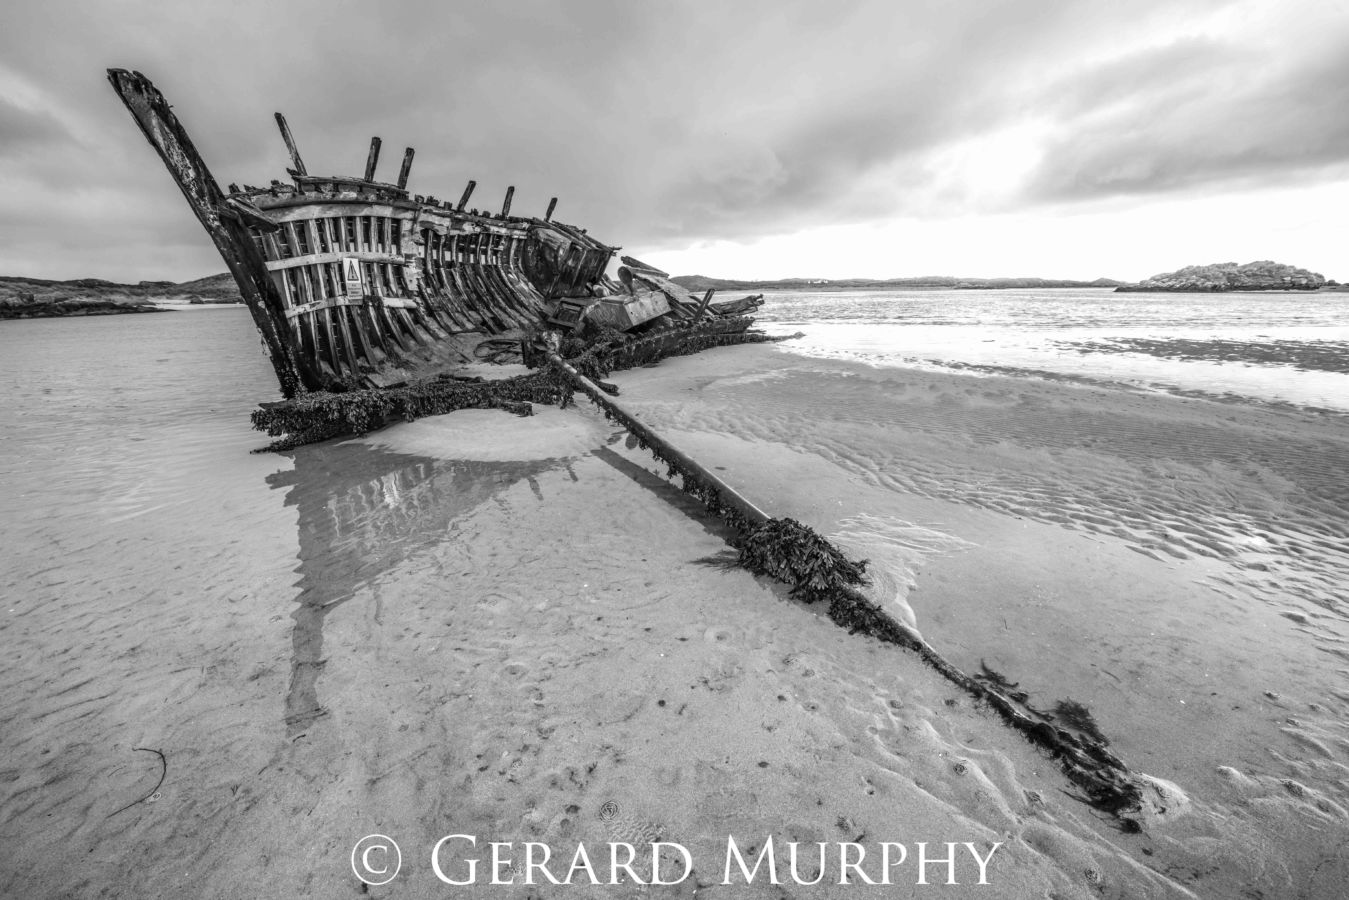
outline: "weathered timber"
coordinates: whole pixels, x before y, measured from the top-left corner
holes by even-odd
[[[307,175],[307,171],[291,133],[284,115],[278,111],[274,115],[298,177]],[[238,193],[238,186],[231,184],[230,188],[231,192]]]
[[[415,152],[414,148],[406,148],[397,183],[397,187],[401,190],[406,188],[407,183],[410,173],[411,166]],[[435,205],[433,200],[432,205]]]
[[[467,184],[456,207],[456,211],[462,212],[467,205],[476,186],[476,181],[470,180]]]
[[[708,307],[715,292],[715,288],[709,288],[702,299],[694,316],[694,320],[701,320]]]
[[[558,201],[558,197],[552,197],[549,202],[544,218],[545,222],[550,221],[557,205]]]
[[[142,76],[111,69],[109,77],[224,258],[261,333],[286,398],[309,392],[339,393],[424,380],[470,359],[452,337],[474,331],[487,338],[539,327],[563,298],[604,296],[612,286],[604,271],[616,248],[597,241],[583,230],[552,219],[555,200],[545,220],[511,216],[514,186],[508,187],[500,214],[464,212],[476,183],[469,181],[457,207],[406,189],[414,150],[408,147],[396,184],[375,181],[382,141],[373,137],[362,177],[309,175],[283,115],[275,117],[291,155],[290,184],[274,178],[265,188],[232,185],[229,195],[220,190],[161,95]],[[717,329],[747,328],[723,317]],[[638,317],[628,316],[629,327],[638,327]]]
[[[285,305],[266,270],[265,261],[243,223],[218,214],[224,196],[206,164],[160,92],[142,74],[120,69],[109,69],[108,76],[111,84],[129,110],[146,138],[159,155],[236,280],[267,348],[283,395],[294,396],[309,381],[318,381],[319,377],[310,363],[297,356],[281,329]]]
[[[624,256],[620,257],[621,262],[632,269],[655,275],[667,279],[671,277],[669,274],[655,267],[645,263],[630,256]]]
[[[369,182],[373,181],[379,159],[382,142],[381,137],[375,136],[371,138],[371,142],[363,178],[364,181]]]

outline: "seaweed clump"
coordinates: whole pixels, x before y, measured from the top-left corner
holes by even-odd
[[[1097,723],[1087,707],[1070,699],[1057,701],[1054,711],[1061,721],[1104,746],[1110,742],[1101,731]]]
[[[791,586],[791,594],[807,602],[829,599],[835,588],[841,585],[857,586],[865,583],[866,561],[853,561],[812,529],[791,518],[769,519],[742,537],[739,547],[739,563],[753,574],[770,576]]]
[[[525,343],[524,362],[536,371],[516,377],[483,381],[441,375],[390,387],[308,392],[285,401],[263,404],[251,414],[252,427],[278,439],[262,448],[260,452],[278,452],[336,437],[364,434],[395,421],[406,421],[471,408],[497,408],[521,415],[532,414],[532,403],[567,405],[574,394],[571,379],[545,363],[544,356],[530,351],[528,338]],[[735,317],[673,327],[639,338],[612,331],[602,332],[591,340],[569,339],[562,348],[570,364],[587,376],[598,380],[612,371],[652,364],[670,356],[691,354],[713,347],[779,340],[749,328],[750,318]]]
[[[251,414],[253,427],[279,439],[260,450],[278,452],[339,436],[363,434],[396,420],[408,421],[467,408],[500,408],[522,416],[532,414],[531,403],[558,403],[565,390],[549,373],[532,373],[498,381],[466,382],[451,379],[431,378],[392,388],[355,390],[338,393],[310,392],[286,401],[263,405]]]

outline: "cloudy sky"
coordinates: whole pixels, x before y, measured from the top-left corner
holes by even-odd
[[[757,278],[954,274],[1137,279],[1192,263],[1276,259],[1349,281],[1349,3],[1344,0],[774,0],[770,2],[284,2],[11,2],[0,31],[0,275],[184,280],[224,270],[219,257],[103,76],[110,65],[141,70],[164,92],[221,183],[283,180],[288,159],[271,114],[285,112],[311,173],[360,174],[372,134],[385,140],[380,176],[393,181],[404,145],[417,148],[410,189],[455,200],[470,177],[479,183],[473,204],[497,208],[507,185],[516,185],[514,212],[541,215],[550,195],[560,196],[557,216],[674,273]]]

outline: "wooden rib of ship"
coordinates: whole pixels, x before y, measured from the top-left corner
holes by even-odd
[[[719,331],[743,331],[751,322],[740,314],[755,307],[754,298],[719,306],[693,297],[657,270],[625,257],[619,285],[605,274],[616,248],[599,242],[581,229],[552,219],[557,200],[553,197],[543,218],[511,216],[514,187],[508,188],[499,214],[467,208],[476,183],[470,181],[456,204],[407,191],[414,150],[406,149],[396,184],[375,181],[382,140],[373,138],[362,177],[309,175],[284,116],[275,116],[292,161],[289,183],[274,180],[266,187],[232,185],[222,191],[161,93],[141,73],[110,68],[109,80],[170,172],[233,275],[262,336],[285,398],[315,392],[390,387],[446,371],[469,360],[484,338],[517,339],[533,327],[575,328],[585,316],[617,330],[659,329],[662,324],[723,321]]]

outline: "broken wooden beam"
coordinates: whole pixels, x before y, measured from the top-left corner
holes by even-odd
[[[295,169],[299,176],[306,176],[307,172],[283,113],[277,112],[274,115],[291,158]]]
[[[408,147],[405,152],[397,183],[397,187],[401,190],[405,190],[410,173],[410,169],[415,152],[414,148]]]
[[[544,218],[545,223],[546,222],[550,221],[554,211],[558,202],[557,196],[550,199]]]
[[[655,267],[629,256],[621,256],[620,261],[631,268],[644,272],[650,273],[667,279],[671,277],[668,273],[658,269]]]
[[[376,136],[372,137],[363,179],[368,182],[373,181],[377,165],[382,144],[381,138]]]
[[[505,218],[509,216],[509,214],[515,189],[514,186],[508,186],[505,196],[502,209],[500,214],[500,218]]]
[[[456,211],[463,211],[467,204],[476,186],[476,181],[470,179],[456,207]]]
[[[707,309],[715,292],[715,288],[708,288],[700,304],[694,317],[694,321],[701,320]]]

